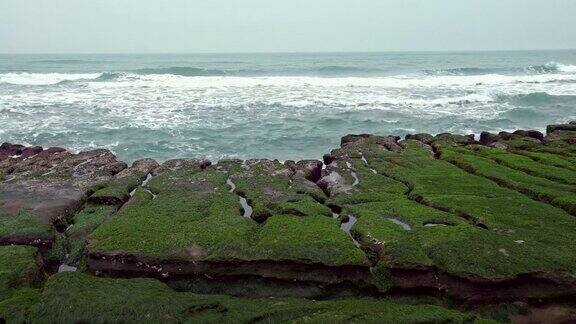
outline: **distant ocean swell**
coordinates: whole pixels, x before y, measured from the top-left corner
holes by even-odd
[[[0,140],[46,146],[56,145],[79,150],[97,147],[109,147],[127,161],[148,157],[163,159],[174,157],[191,156],[215,159],[229,157],[236,158],[273,157],[283,159],[317,158],[317,152],[337,145],[340,136],[350,133],[405,134],[411,132],[450,132],[463,133],[533,128],[552,123],[576,120],[576,53],[535,53],[487,54],[349,55],[340,56],[304,55],[225,56],[212,58],[205,56],[84,56],[38,57],[31,63],[29,57],[13,57],[0,63]],[[561,63],[546,63],[552,57]]]
[[[559,73],[576,73],[576,65],[566,65],[554,62],[550,62],[542,65],[528,66],[524,67],[494,68],[478,68],[470,67],[446,69],[426,70],[424,72],[429,75],[471,75],[494,74],[536,74]]]
[[[205,69],[189,67],[148,68],[125,72],[79,73],[35,73],[21,72],[0,74],[0,84],[27,85],[41,85],[68,84],[72,82],[81,82],[148,81],[152,82],[161,80],[169,82],[171,77],[176,83],[181,83],[187,77],[219,77],[212,80],[215,85],[229,84],[242,85],[242,80],[248,80],[245,85],[256,83],[264,85],[274,85],[275,81],[295,84],[300,82],[313,84],[318,83],[334,86],[388,86],[392,87],[487,84],[524,83],[541,83],[558,82],[569,83],[576,82],[576,66],[557,63],[548,63],[543,65],[520,68],[499,69],[479,68],[462,68],[427,70],[417,73],[398,75],[366,76],[345,75],[353,71],[359,72],[363,69],[334,66],[319,68],[313,71],[326,72],[343,72],[344,76],[323,79],[324,74],[313,75],[312,71],[301,76],[285,75],[280,74],[267,76],[256,75],[250,76],[223,70]],[[220,77],[226,76],[230,79],[226,81]]]
[[[414,73],[403,75],[372,75],[379,72],[365,68],[338,66],[328,66],[301,71],[303,77],[341,76],[347,78],[353,77],[380,80],[428,80],[436,80],[440,77],[479,77],[478,82],[489,82],[500,79],[507,79],[520,82],[548,82],[552,81],[569,82],[576,80],[576,65],[566,65],[552,62],[542,65],[519,68],[460,68],[425,70],[420,73]],[[48,85],[62,82],[77,81],[81,82],[116,81],[126,77],[133,79],[139,76],[155,76],[159,75],[187,77],[220,77],[224,76],[237,77],[272,77],[276,76],[297,77],[293,71],[284,75],[281,71],[273,75],[266,75],[265,71],[253,71],[252,75],[247,71],[210,69],[191,67],[169,67],[165,68],[146,68],[123,72],[81,73],[36,73],[20,72],[4,73],[0,74],[0,83],[23,85]],[[474,78],[467,78],[473,82]],[[460,79],[453,78],[454,82]]]

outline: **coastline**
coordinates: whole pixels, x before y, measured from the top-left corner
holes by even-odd
[[[129,283],[123,278],[148,277],[165,282],[171,295],[186,291],[207,294],[215,292],[240,298],[302,298],[302,304],[312,299],[329,299],[341,295],[348,296],[357,307],[365,307],[360,297],[382,299],[392,296],[435,299],[442,306],[454,303],[459,311],[471,311],[473,321],[487,315],[469,304],[492,306],[505,303],[508,316],[532,316],[548,306],[564,309],[566,318],[573,319],[575,307],[568,301],[576,295],[576,253],[567,248],[576,238],[576,122],[548,126],[546,133],[522,130],[480,135],[412,134],[403,139],[394,136],[344,135],[340,147],[324,155],[323,161],[225,160],[175,159],[159,163],[151,159],[141,159],[128,166],[107,150],[99,149],[74,154],[62,148],[25,147],[4,142],[0,148],[0,258],[28,260],[27,270],[15,275],[20,283],[6,287],[7,297],[0,294],[0,303],[16,298],[26,289],[36,289],[35,298],[23,314],[32,310],[32,317],[50,313],[50,303],[75,304],[65,296],[55,297],[51,289],[75,289],[94,283],[103,290]],[[87,305],[77,305],[75,321],[92,312]],[[59,269],[75,270],[86,274],[55,274]],[[446,310],[446,318],[461,316]],[[149,285],[161,285],[151,278]],[[227,303],[217,299],[211,305]],[[204,315],[191,312],[190,318]],[[349,309],[338,315],[355,313]],[[134,293],[145,288],[132,287]]]

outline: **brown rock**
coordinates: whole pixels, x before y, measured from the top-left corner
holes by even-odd
[[[46,158],[49,157],[54,154],[65,152],[68,152],[64,149],[59,147],[51,147],[47,149],[39,153],[38,152],[38,157],[42,158]]]
[[[294,171],[298,174],[300,174],[306,179],[313,182],[317,182],[321,177],[323,162],[316,160],[304,160],[298,161],[295,165],[295,169]]]
[[[336,171],[331,171],[326,175],[321,178],[316,184],[325,191],[329,196],[333,196],[340,193],[347,193],[352,190],[352,186],[347,184],[345,179]]]
[[[21,157],[23,159],[25,159],[35,155],[43,151],[43,148],[39,146],[31,146],[33,147],[28,147],[22,150]]]
[[[170,171],[174,171],[184,169],[196,169],[200,170],[205,168],[211,165],[211,161],[207,160],[187,158],[180,159],[174,159],[166,161],[161,165],[150,172],[155,176],[164,172]]]
[[[60,219],[74,210],[85,194],[85,191],[68,181],[50,180],[25,180],[12,183],[0,184],[0,209],[9,214],[14,214],[22,210],[26,210],[31,212],[46,223],[51,223]]]
[[[344,144],[355,142],[359,140],[371,137],[373,135],[367,134],[361,134],[357,135],[349,134],[350,135],[345,135],[345,136],[341,138],[341,146],[346,145]]]
[[[17,156],[21,154],[23,149],[24,149],[24,146],[5,142],[0,145],[0,161],[11,157],[12,156]]]
[[[571,124],[564,124],[548,125],[546,130],[546,134],[549,135],[554,132],[562,130],[563,131],[576,131],[576,124],[575,124],[569,123]]]
[[[434,141],[447,141],[465,145],[474,144],[476,144],[475,138],[473,134],[467,135],[462,135],[447,133],[443,133],[435,136]]]
[[[544,139],[544,134],[541,133],[541,132],[533,130],[516,130],[513,134],[519,135],[519,136],[523,137],[527,137],[536,139],[540,141],[543,141]]]
[[[134,175],[139,175],[143,174],[147,175],[152,173],[155,169],[159,167],[159,163],[152,159],[141,159],[133,162],[132,166],[124,169],[116,175],[116,178],[121,178]]]
[[[480,143],[483,145],[488,146],[495,142],[496,142],[500,139],[498,135],[488,132],[482,132],[480,135]]]

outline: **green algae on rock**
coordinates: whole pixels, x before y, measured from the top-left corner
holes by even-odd
[[[36,302],[39,292],[36,288],[43,278],[42,267],[39,257],[38,248],[27,246],[0,246],[0,321],[3,319],[7,321],[16,323],[23,322],[27,316],[28,311],[32,304]]]
[[[57,322],[140,321],[269,321],[443,321],[462,322],[483,321],[474,316],[429,305],[408,305],[380,299],[400,294],[435,297],[459,303],[507,303],[536,300],[546,303],[576,297],[576,253],[570,247],[576,239],[576,130],[571,126],[555,125],[545,135],[534,131],[480,135],[480,141],[469,135],[409,135],[404,139],[363,134],[343,136],[340,147],[323,157],[324,161],[224,160],[212,165],[210,161],[191,159],[168,160],[161,165],[146,158],[128,167],[104,149],[73,154],[57,148],[45,150],[9,145],[0,148],[0,317],[15,322],[41,322],[44,317]],[[44,271],[55,271],[53,264],[73,265],[96,276],[78,273],[53,275],[43,289],[39,287]],[[378,298],[315,302],[291,297],[324,299],[361,296]],[[99,276],[152,277],[166,282],[169,287],[153,279],[106,279]],[[252,300],[214,295],[223,293]],[[131,309],[117,308],[126,300]],[[30,152],[14,158],[10,152]],[[63,314],[70,304],[77,309]],[[114,313],[105,313],[103,309],[119,309]]]
[[[78,273],[63,273],[54,276],[48,281],[38,304],[33,307],[30,318],[31,323],[57,322],[62,323],[85,322],[164,323],[203,322],[232,322],[236,323],[261,322],[302,322],[315,323],[356,321],[379,323],[412,323],[435,322],[467,323],[483,321],[480,317],[432,305],[412,305],[366,299],[350,299],[331,301],[314,301],[302,299],[248,299],[236,298],[220,295],[201,295],[184,292],[175,292],[164,284],[153,279],[118,279],[100,278]]]
[[[331,195],[328,203],[340,206],[344,213],[354,214],[358,220],[352,229],[362,245],[372,250],[388,267],[392,274],[393,284],[407,288],[422,287],[445,289],[447,293],[462,298],[483,298],[478,290],[471,296],[466,286],[520,280],[532,276],[535,283],[542,277],[555,283],[540,291],[545,296],[574,294],[576,254],[563,248],[576,238],[576,220],[560,209],[500,186],[491,180],[473,175],[438,158],[439,154],[443,159],[449,145],[461,146],[474,145],[473,138],[449,136],[445,134],[433,138],[424,137],[425,143],[412,140],[399,142],[394,146],[395,139],[367,135],[346,138],[341,148],[332,152],[328,172],[331,164],[338,165],[341,173],[354,169],[359,181],[358,187]],[[547,189],[544,183],[562,193],[564,203],[574,196],[569,184],[551,182],[545,177],[537,179],[526,173],[525,181],[535,181],[543,191]],[[533,289],[519,286],[502,295],[524,293],[532,296]],[[385,185],[378,186],[376,178],[387,177]],[[461,289],[448,288],[457,282]],[[341,167],[343,163],[350,165],[347,171]],[[491,291],[490,299],[500,295]],[[484,293],[490,290],[485,284]],[[438,269],[442,275],[435,274]]]
[[[367,258],[340,229],[338,222],[330,217],[329,209],[306,195],[290,190],[290,169],[279,167],[281,180],[268,182],[274,189],[263,184],[265,176],[259,174],[264,166],[272,166],[272,173],[278,172],[272,161],[258,161],[251,164],[247,169],[239,168],[240,175],[232,170],[225,172],[212,167],[185,166],[180,169],[171,168],[149,181],[148,186],[156,198],[135,203],[130,203],[119,211],[113,218],[96,229],[91,236],[88,248],[89,266],[92,271],[134,272],[167,278],[174,276],[199,274],[218,275],[256,275],[284,279],[342,280],[346,273],[368,273],[369,265]],[[230,176],[237,184],[237,189],[248,196],[256,211],[269,215],[261,225],[250,218],[240,217],[237,193],[231,192],[227,182]],[[109,267],[109,259],[118,261],[115,266]],[[259,194],[247,188],[263,188]],[[293,210],[304,209],[308,214],[301,214]],[[319,271],[302,271],[306,269]]]

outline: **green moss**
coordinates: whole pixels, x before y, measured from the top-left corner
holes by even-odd
[[[136,174],[117,179],[110,180],[106,183],[100,185],[101,188],[95,191],[89,198],[90,201],[96,203],[110,205],[118,205],[128,200],[130,196],[130,192],[136,188],[146,178],[146,174],[142,173]]]
[[[177,172],[164,174],[153,179],[149,182],[151,190],[158,194],[154,200],[147,200],[127,206],[117,213],[113,219],[97,228],[92,235],[92,243],[89,248],[92,252],[121,251],[126,253],[143,254],[151,257],[167,258],[187,255],[186,249],[193,246],[199,246],[217,250],[219,244],[230,244],[242,239],[256,225],[250,220],[240,216],[237,197],[226,188],[226,174],[213,171],[200,173]]]
[[[536,161],[527,156],[512,153],[505,150],[482,147],[479,146],[474,149],[476,153],[494,160],[504,165],[527,173],[533,175],[549,179],[558,182],[572,185],[576,185],[576,171],[563,168]]]
[[[519,239],[528,234],[513,234],[505,235],[477,228],[450,214],[437,211],[431,212],[424,206],[412,205],[413,202],[389,201],[356,205],[348,208],[359,218],[353,230],[360,232],[360,241],[367,243],[378,243],[382,254],[390,265],[397,267],[416,265],[435,266],[450,273],[465,275],[475,274],[488,278],[503,278],[526,272],[536,272],[545,269],[570,269],[573,258],[563,259],[567,256],[544,244],[533,242],[526,243]],[[394,217],[410,225],[412,229],[406,230],[389,220],[393,216],[387,213],[393,208],[397,210]],[[445,226],[427,227],[422,225],[426,223],[449,224]],[[546,253],[546,259],[538,256],[542,253]],[[398,208],[404,204],[406,209]]]
[[[80,238],[84,238],[107,219],[109,219],[116,210],[116,207],[103,205],[87,204],[79,213],[75,214],[73,218],[74,224],[66,230],[66,235],[69,237]]]
[[[35,240],[39,240],[48,242],[52,240],[54,235],[51,226],[41,221],[38,217],[27,211],[22,211],[16,214],[7,214],[0,211],[0,239],[25,239],[31,243]]]
[[[306,322],[348,322],[353,321],[385,323],[390,322],[414,323],[433,322],[449,322],[462,323],[477,320],[476,316],[432,305],[412,305],[400,304],[389,301],[377,301],[365,299],[352,299],[333,301],[314,301],[291,299],[245,299],[214,295],[199,295],[191,293],[177,293],[158,281],[150,279],[114,279],[96,278],[80,273],[63,273],[54,276],[49,280],[38,304],[33,307],[30,318],[30,323],[41,323],[48,322],[69,323],[88,322],[93,323],[116,322],[132,323],[183,322],[216,322],[220,323],[233,322],[277,322],[281,321]]]
[[[243,167],[238,164],[234,165],[229,161],[220,165],[227,170],[231,179],[236,186],[236,192],[246,198],[253,209],[252,219],[263,223],[269,216],[285,214],[287,215],[314,216],[322,215],[330,217],[332,212],[325,206],[318,202],[325,199],[319,188],[313,189],[304,185],[304,179],[296,179],[293,183],[290,175],[292,171],[277,161],[256,161]]]
[[[557,167],[566,168],[576,172],[576,160],[570,159],[570,157],[554,154],[546,152],[540,152],[538,151],[534,152],[522,150],[514,150],[513,153],[527,156],[536,161],[553,166]]]
[[[351,240],[340,228],[339,222],[331,218],[325,217],[318,217],[272,216],[266,223],[259,232],[257,242],[251,247],[249,252],[255,258],[269,260],[297,260],[308,262],[320,263],[331,266],[351,265],[358,264],[362,265],[367,263],[366,257],[362,251],[354,246]]]
[[[237,297],[258,298],[268,298],[272,297],[277,298],[297,298],[320,299],[325,298],[336,292],[324,285],[320,285],[316,282],[285,281],[262,278],[252,277],[237,278],[236,280],[228,280],[210,279],[203,276],[193,277],[194,278],[183,279],[167,282],[169,286],[177,291],[193,292],[199,294],[208,294],[212,295],[216,294],[229,295]]]
[[[284,201],[277,203],[271,203],[270,205],[273,210],[275,210],[275,214],[293,215],[304,216],[322,216],[331,217],[332,213],[330,209],[326,206],[319,203],[311,197],[306,195],[294,195],[291,197],[287,197]]]
[[[116,206],[98,205],[89,203],[78,213],[74,217],[74,224],[67,229],[65,233],[67,237],[66,248],[68,252],[68,256],[65,261],[66,264],[76,264],[83,256],[88,235],[94,231],[99,226],[112,216],[116,210]]]
[[[380,262],[371,269],[371,275],[369,278],[367,283],[372,285],[378,289],[379,291],[384,292],[388,291],[393,285],[393,280],[390,274],[385,262]]]
[[[384,202],[376,202],[347,206],[345,211],[354,215],[359,219],[352,229],[360,241],[367,245],[377,244],[383,257],[389,261],[394,261],[396,266],[415,264],[426,265],[432,265],[433,263],[426,253],[426,244],[430,243],[423,240],[422,234],[429,232],[440,234],[449,230],[459,231],[462,226],[468,226],[467,222],[456,216],[421,205],[404,197],[392,197]],[[450,226],[448,228],[439,228],[425,227],[424,225],[430,223]],[[400,221],[410,226],[410,231],[390,220],[393,219]]]
[[[242,216],[237,194],[231,192],[226,182],[229,174],[213,170],[185,170],[165,173],[151,180],[149,184],[151,190],[157,194],[156,199],[145,199],[125,205],[110,221],[103,224],[93,232],[89,249],[91,253],[110,253],[119,252],[138,255],[146,259],[163,260],[189,260],[189,249],[201,252],[194,257],[213,262],[238,260],[255,261],[289,261],[309,263],[322,263],[327,265],[366,264],[367,260],[363,253],[339,227],[339,223],[331,217],[330,209],[319,203],[310,196],[294,192],[289,186],[289,178],[285,178],[288,188],[278,181],[266,180],[269,186],[257,192],[253,191],[253,199],[259,198],[260,204],[252,205],[273,215],[262,225]],[[257,188],[266,179],[260,165],[253,165],[249,175],[239,174],[236,179],[246,188]],[[284,179],[284,175],[277,175],[280,179]]]
[[[4,300],[0,300],[0,322],[3,318],[8,323],[26,323],[31,307],[38,302],[40,295],[40,290],[31,288],[22,288],[14,292],[10,298]]]
[[[44,262],[48,265],[58,265],[65,261],[66,257],[67,249],[67,239],[59,234],[56,235],[50,250],[44,251],[42,257]]]
[[[543,201],[564,209],[570,213],[576,212],[576,202],[574,197],[576,196],[576,187],[569,185],[558,183],[544,178],[533,176],[497,163],[496,161],[473,154],[473,151],[462,148],[452,148],[448,147],[441,150],[443,159],[452,163],[467,171],[490,179],[501,185],[515,190],[525,194],[534,199]]]
[[[19,289],[33,286],[40,278],[40,271],[36,259],[38,252],[37,248],[26,246],[0,246],[0,301],[10,298]]]
[[[447,141],[436,144],[442,158],[461,166],[463,170],[445,161],[435,159],[428,148],[417,142],[406,141],[402,152],[389,151],[378,145],[379,139],[371,137],[361,142],[350,144],[340,152],[341,156],[355,156],[360,152],[368,162],[368,167],[377,171],[378,175],[366,173],[362,168],[362,161],[356,158],[351,161],[361,181],[357,189],[350,193],[331,197],[330,202],[341,205],[344,214],[354,214],[358,220],[351,230],[365,248],[373,250],[388,267],[433,266],[450,273],[462,276],[475,275],[487,278],[509,278],[519,274],[543,271],[562,271],[575,272],[576,253],[562,247],[576,239],[576,219],[559,209],[544,203],[536,201],[522,194],[532,190],[533,198],[545,198],[553,204],[571,211],[574,194],[572,186],[529,175],[516,169],[505,166],[461,148],[453,148],[453,142]],[[407,189],[403,194],[383,186],[363,187],[363,183],[378,183],[377,176],[387,177],[404,185]],[[411,227],[408,231],[389,219],[405,222]],[[501,184],[516,190],[506,189],[494,182],[499,179]],[[530,158],[524,157],[531,163],[538,163]],[[427,222],[438,226],[427,227]],[[478,173],[481,177],[469,173]]]

